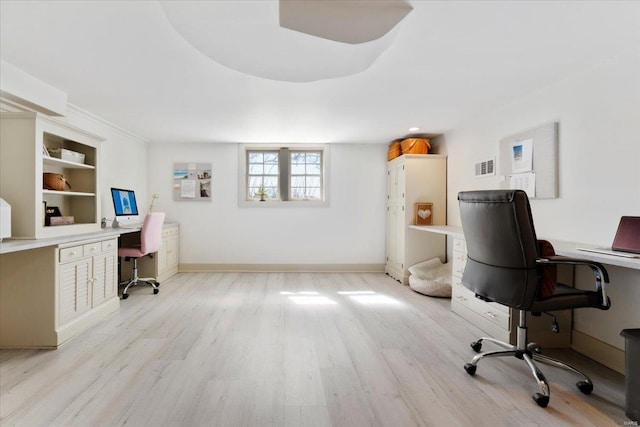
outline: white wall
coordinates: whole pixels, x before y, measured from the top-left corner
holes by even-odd
[[[559,121],[559,198],[547,200],[532,200],[531,204],[538,237],[606,245],[612,242],[620,216],[640,214],[640,51],[602,60],[589,68],[491,113],[484,114],[445,135],[449,162],[448,189],[448,224],[460,224],[457,193],[464,190],[499,188],[498,177],[475,179],[473,163],[491,156],[497,156],[499,139],[553,121]],[[619,348],[624,348],[624,341],[618,335],[622,328],[640,327],[640,271],[612,268],[612,282],[609,289],[614,308],[605,312],[594,310],[576,310],[574,316],[575,329]]]
[[[238,206],[238,144],[190,144],[150,144],[148,151],[148,192],[160,194],[153,210],[166,212],[167,220],[181,223],[180,264],[383,264],[385,257],[385,220],[386,144],[334,144],[330,146],[329,207],[250,208]],[[173,201],[172,174],[174,162],[211,162],[213,166],[212,200],[208,202]]]

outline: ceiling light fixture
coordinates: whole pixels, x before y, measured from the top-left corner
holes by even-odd
[[[411,132],[415,132],[420,130],[420,128],[418,127],[410,127],[408,130]]]

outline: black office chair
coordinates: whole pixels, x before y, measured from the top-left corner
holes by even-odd
[[[519,321],[516,346],[488,337],[483,337],[471,344],[472,349],[478,353],[464,368],[470,376],[475,374],[478,362],[487,357],[513,356],[526,362],[539,385],[540,391],[533,394],[533,398],[542,408],[548,405],[550,393],[549,386],[544,376],[534,362],[538,361],[569,370],[583,377],[576,385],[585,394],[590,394],[594,388],[591,380],[577,369],[561,361],[542,355],[540,347],[527,341],[526,312],[537,314],[550,311],[588,307],[606,310],[610,307],[610,299],[606,296],[603,282],[608,284],[608,276],[604,267],[597,262],[558,256],[541,256],[526,192],[518,190],[465,191],[458,194],[462,226],[467,247],[468,258],[462,281],[463,285],[475,293],[477,298],[505,305],[519,311]],[[595,291],[583,291],[557,282],[550,296],[541,296],[544,271],[545,267],[558,264],[585,265],[590,267],[595,277]],[[481,352],[482,341],[492,342],[507,350]]]

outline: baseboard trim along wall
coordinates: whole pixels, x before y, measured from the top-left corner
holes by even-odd
[[[571,348],[576,351],[583,354],[624,375],[625,373],[625,353],[624,351],[574,329],[572,332],[572,341]]]
[[[310,272],[326,273],[333,272],[337,272],[344,273],[349,272],[372,273],[384,273],[384,264],[209,264],[187,263],[185,264],[179,264],[179,272]]]

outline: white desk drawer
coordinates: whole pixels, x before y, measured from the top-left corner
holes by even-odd
[[[75,246],[73,247],[63,248],[59,250],[59,262],[65,262],[81,258],[83,257],[83,246]]]
[[[179,230],[180,229],[176,226],[170,226],[172,227],[167,227],[162,229],[162,231],[161,236],[164,237],[175,235],[177,235]]]
[[[85,256],[91,256],[100,253],[102,250],[102,246],[101,242],[93,242],[95,243],[91,243],[83,245],[83,252]]]
[[[102,245],[102,251],[105,252],[113,250],[117,250],[117,239],[113,239],[111,240],[103,241],[101,247]]]
[[[455,252],[453,254],[453,261],[452,272],[453,276],[462,277],[466,264],[467,259],[466,254]]]

